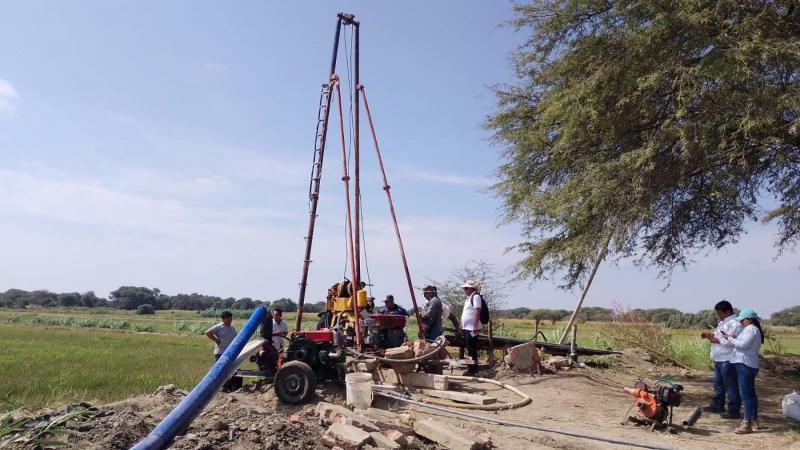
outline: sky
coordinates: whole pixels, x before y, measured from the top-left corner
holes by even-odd
[[[499,225],[501,201],[489,192],[501,153],[481,124],[497,107],[491,86],[515,82],[509,56],[527,37],[501,24],[513,17],[510,1],[333,2],[199,1],[16,1],[3,3],[0,30],[0,289],[47,289],[58,292],[93,291],[102,296],[122,285],[157,287],[169,294],[196,292],[224,297],[297,298],[308,217],[308,188],[320,85],[326,81],[337,11],[354,13],[361,22],[361,81],[367,92],[415,286],[445,279],[468,260],[484,260],[504,274],[520,256],[505,250],[520,240],[518,225]],[[724,297],[739,307],[752,307],[765,316],[784,307],[800,304],[800,255],[790,252],[776,259],[773,226],[748,223],[746,235],[733,247],[698,255],[686,271],[675,272],[670,283],[625,261],[600,267],[585,306],[674,307],[689,312],[707,309]],[[411,304],[367,128],[362,121],[362,185],[366,253],[373,296],[393,293],[400,304]],[[325,160],[307,301],[323,300],[327,287],[346,274],[342,170],[338,136],[331,133]],[[572,309],[580,292],[558,290],[554,281],[508,283],[507,307]],[[347,63],[341,58],[338,72],[346,85]]]

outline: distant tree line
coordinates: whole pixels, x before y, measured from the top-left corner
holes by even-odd
[[[29,306],[50,307],[109,307],[136,311],[141,305],[149,305],[155,310],[175,309],[180,310],[251,310],[262,305],[291,312],[297,310],[297,304],[289,298],[281,298],[271,301],[266,301],[245,297],[237,299],[233,297],[225,298],[194,293],[186,294],[166,295],[157,288],[123,286],[112,292],[107,299],[96,296],[93,291],[82,293],[55,293],[45,290],[28,291],[17,289],[10,289],[0,295],[0,307],[11,308],[24,308]],[[715,327],[717,319],[713,310],[703,310],[696,313],[685,313],[673,308],[657,308],[653,309],[635,309],[628,312],[639,315],[648,321],[662,324],[671,328]],[[573,311],[564,309],[534,309],[523,307],[508,309],[497,309],[492,314],[495,319],[525,319],[554,322],[567,320]],[[770,316],[769,325],[800,326],[800,306],[793,306],[774,313]],[[583,307],[579,314],[579,320],[592,322],[613,321],[615,312],[613,309],[600,307]],[[309,313],[317,313],[325,310],[325,300],[314,303],[307,303],[303,310]]]
[[[271,301],[258,300],[247,297],[239,298],[230,297],[226,298],[195,293],[187,294],[166,295],[157,288],[123,286],[110,293],[108,299],[97,297],[93,291],[82,293],[56,293],[45,290],[28,291],[17,289],[10,289],[0,294],[0,307],[11,308],[25,308],[29,306],[50,307],[108,307],[129,310],[135,310],[144,305],[149,305],[154,310],[176,309],[181,310],[231,309],[244,310],[251,310],[261,305],[291,311],[296,310],[297,304],[289,298],[281,298]],[[313,313],[325,310],[325,301],[305,305],[305,310]]]

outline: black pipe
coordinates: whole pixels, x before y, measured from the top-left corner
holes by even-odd
[[[695,424],[700,417],[702,413],[701,407],[697,406],[693,408],[682,422],[683,426],[687,427]]]

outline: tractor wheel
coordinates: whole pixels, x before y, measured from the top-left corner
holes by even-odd
[[[309,365],[300,361],[291,361],[284,364],[278,371],[274,380],[274,389],[279,399],[288,404],[299,404],[309,400],[315,391],[316,383],[316,375]]]

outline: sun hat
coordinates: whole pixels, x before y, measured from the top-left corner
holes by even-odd
[[[739,315],[737,316],[737,320],[742,321],[740,320],[749,319],[757,319],[758,317],[757,312],[752,309],[747,308],[749,309],[744,309],[740,311]]]
[[[469,279],[471,280],[467,280],[461,287],[463,288],[467,288],[478,289],[479,287],[479,283],[475,282],[476,281]]]
[[[386,295],[384,300],[383,301],[385,302],[390,301],[394,301],[394,299],[393,295],[389,294],[390,295]]]

